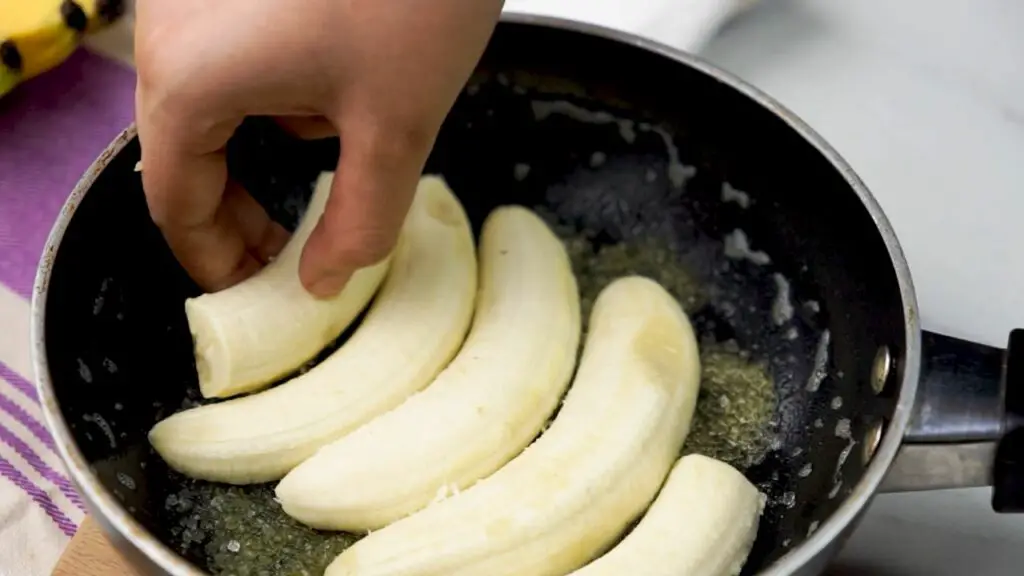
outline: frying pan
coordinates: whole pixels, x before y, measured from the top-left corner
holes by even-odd
[[[765,94],[694,57],[627,34],[554,18],[506,14],[469,85],[447,119],[426,169],[442,175],[460,197],[477,228],[490,209],[506,202],[544,207],[562,222],[590,231],[597,243],[617,243],[652,231],[670,239],[680,261],[709,289],[707,299],[690,314],[704,339],[732,340],[767,363],[778,398],[767,456],[744,472],[770,496],[746,574],[819,574],[836,553],[879,488],[904,489],[993,484],[996,510],[1018,510],[1024,500],[1021,484],[1021,334],[1013,333],[1006,351],[921,331],[912,282],[901,249],[881,209],[848,165],[811,129]],[[200,292],[176,263],[148,216],[136,164],[141,152],[132,127],[114,141],[76,186],[49,238],[36,280],[33,302],[33,351],[45,415],[69,470],[94,514],[123,553],[145,571],[195,575],[210,567],[203,554],[181,543],[166,503],[187,481],[169,470],[149,447],[145,435],[155,422],[199,397],[183,300]],[[296,142],[257,118],[244,123],[228,146],[229,169],[280,223],[293,228],[318,172],[336,165],[338,141]],[[795,313],[784,329],[773,320],[779,277],[786,278]],[[739,229],[753,253],[726,246]],[[743,202],[723,201],[723,185],[743,192]]]

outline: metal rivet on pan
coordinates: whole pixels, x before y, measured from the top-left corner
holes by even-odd
[[[873,457],[882,438],[883,428],[883,422],[880,421],[870,426],[865,437],[863,453],[863,459],[866,466],[869,463]]]
[[[875,394],[879,394],[884,390],[891,368],[892,362],[892,358],[888,347],[883,345],[877,350],[873,363],[871,374],[871,385]]]

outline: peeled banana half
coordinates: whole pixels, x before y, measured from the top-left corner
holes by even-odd
[[[472,316],[477,286],[477,266],[472,228],[459,202],[441,178],[427,177],[421,179],[387,278],[361,325],[344,345],[310,371],[267,391],[180,412],[158,423],[149,434],[151,444],[172,467],[193,478],[239,484],[277,480],[321,447],[394,407],[431,382],[457,352],[467,332]]]
[[[734,576],[740,573],[756,536],[765,498],[741,473],[724,462],[696,454],[683,457],[677,462],[656,499],[633,531],[603,557],[574,572],[569,576],[618,576],[631,575],[656,576]]]
[[[460,352],[429,386],[393,410],[323,448],[284,477],[275,492],[286,513],[304,523],[317,528],[360,532],[381,527],[423,508],[436,499],[462,489],[497,470],[531,442],[555,410],[572,376],[581,329],[578,292],[568,256],[561,242],[538,216],[523,207],[496,208],[483,224],[479,250],[480,280],[473,325]]]
[[[78,46],[83,34],[99,30],[113,22],[124,13],[124,0],[0,0],[0,97],[20,83],[53,68],[65,60]]]
[[[310,360],[345,329],[366,306],[376,292],[388,270],[391,256],[374,265],[358,270],[339,294],[329,299],[317,299],[308,293],[299,280],[298,267],[302,250],[325,208],[333,180],[333,173],[324,172],[318,179],[314,193],[301,223],[277,258],[252,277],[227,289],[186,300],[185,309],[195,345],[195,356],[201,394],[208,398],[223,398],[261,389]]]
[[[325,573],[329,576],[559,576],[584,565],[609,546],[650,504],[677,458],[694,413],[700,377],[697,342],[688,319],[674,298],[655,282],[636,276],[613,281],[598,297],[591,317],[590,330],[579,369],[561,410],[547,431],[521,454],[491,476],[465,490],[369,535],[338,556]],[[414,475],[419,469],[410,465],[403,472]]]

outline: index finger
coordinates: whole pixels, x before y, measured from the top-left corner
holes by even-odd
[[[195,120],[167,110],[150,107],[141,86],[137,90],[137,121],[142,152],[142,179],[150,213],[178,260],[196,282],[205,289],[215,291],[236,283],[258,270],[260,262],[248,252],[240,224],[222,201],[227,183],[227,168],[223,148],[238,122],[226,121],[210,130],[197,131]]]

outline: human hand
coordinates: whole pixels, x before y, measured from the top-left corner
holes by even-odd
[[[270,115],[302,138],[339,134],[343,150],[325,212],[305,247],[300,264],[301,281],[312,294],[323,297],[337,293],[356,269],[378,262],[391,251],[440,126],[483,51],[500,14],[502,0],[306,0],[288,3],[269,0],[139,0],[136,10],[135,58],[138,70],[136,114],[142,153],[143,181],[150,212],[178,259],[197,283],[209,290],[220,290],[252,275],[281,249],[289,237],[238,184],[228,179],[224,151],[225,143],[246,115]]]

